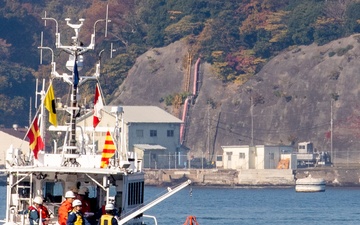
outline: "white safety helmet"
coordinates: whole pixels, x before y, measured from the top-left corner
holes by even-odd
[[[112,204],[106,204],[105,209],[106,210],[114,210],[114,205]]]
[[[72,207],[81,206],[82,204],[82,202],[80,200],[76,199],[72,202]]]
[[[73,191],[67,191],[65,194],[65,198],[75,198],[75,193],[74,195]]]
[[[43,204],[43,200],[42,197],[38,196],[36,196],[33,200],[33,202],[40,205]]]

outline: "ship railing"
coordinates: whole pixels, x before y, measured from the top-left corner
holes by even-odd
[[[140,208],[132,212],[129,212],[129,214],[123,215],[122,216],[118,223],[120,225],[127,223],[127,222],[141,214],[147,210],[171,196],[184,188],[191,184],[191,180],[187,180],[187,181],[181,184],[173,189],[168,187],[167,190],[168,192],[149,203],[142,206],[140,206]]]

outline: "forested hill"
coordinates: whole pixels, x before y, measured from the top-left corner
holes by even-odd
[[[64,0],[60,1],[56,0],[43,1],[35,0],[2,0],[0,4],[0,55],[1,59],[0,68],[0,115],[0,124],[7,127],[15,123],[25,126],[29,120],[27,116],[18,116],[29,114],[29,96],[33,96],[35,89],[35,78],[49,78],[51,54],[44,51],[44,62],[40,66],[39,59],[40,32],[44,30],[44,46],[53,47],[55,26],[50,20],[45,28],[42,18],[46,10],[47,16],[58,20],[60,31],[64,30],[64,19],[68,17],[74,22],[81,18],[86,19],[81,35],[86,46],[89,42],[89,38],[92,33],[95,21],[105,17],[106,4],[109,4],[109,16],[111,20],[108,37],[104,38],[103,24],[99,23],[96,28],[98,46],[89,62],[94,62],[99,52],[104,49],[101,81],[107,103],[112,100],[114,92],[126,78],[129,70],[134,64],[137,57],[150,49],[167,46],[179,40],[185,41],[193,58],[201,57],[202,61],[209,63],[221,85],[241,85],[253,78],[270,59],[282,52],[300,45],[309,45],[313,43],[323,45],[331,41],[360,31],[360,2],[353,0],[234,0],[230,1],[216,0],[122,0],[96,1],[80,0],[76,1]],[[56,95],[61,96],[69,92],[55,83]],[[55,52],[56,61],[66,62],[66,54]],[[189,93],[175,93],[182,102]],[[94,92],[83,93],[90,103]],[[62,33],[63,42],[70,39],[71,34]],[[113,58],[110,58],[110,44],[114,46]],[[89,64],[82,72],[92,72]]]

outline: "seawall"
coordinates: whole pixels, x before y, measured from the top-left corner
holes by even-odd
[[[145,184],[148,185],[160,186],[173,185],[183,182],[189,179],[192,181],[192,185],[199,186],[239,187],[264,187],[268,186],[275,187],[290,187],[295,185],[296,179],[302,178],[311,174],[312,177],[317,178],[322,178],[326,180],[327,186],[356,187],[360,187],[360,168],[323,167],[319,168],[306,168],[294,170],[283,170],[279,169],[261,170],[257,170],[253,169],[249,170],[231,170],[209,169],[195,169],[173,170],[157,169],[159,170],[145,169]]]
[[[327,186],[354,187],[360,187],[360,168],[356,167],[322,167],[320,168],[305,168],[294,170],[280,170],[276,169],[268,170],[231,170],[209,169],[195,169],[173,170],[157,169],[159,170],[149,169],[145,169],[145,184],[155,186],[163,186],[179,184],[189,179],[192,181],[192,185],[199,186],[240,187],[290,187],[295,185],[296,179],[302,178],[311,174],[312,177],[317,178],[322,178],[326,180]],[[6,175],[2,174],[0,176],[0,186],[6,185]]]
[[[185,181],[189,179],[191,180],[193,185],[200,186],[219,186],[223,187],[246,186],[293,186],[295,183],[293,172],[292,170],[276,170],[278,169],[270,170],[230,170],[208,169],[195,169],[173,170],[165,170],[163,169],[155,170],[145,169],[145,185],[154,185],[159,186],[177,184]]]

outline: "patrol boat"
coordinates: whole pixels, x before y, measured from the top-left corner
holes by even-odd
[[[324,192],[326,187],[326,181],[322,178],[313,178],[311,175],[311,174],[304,178],[298,179],[297,178],[295,188],[296,192]]]
[[[46,93],[44,80],[42,91],[36,93],[41,96],[42,102],[27,134],[30,140],[31,155],[25,157],[15,146],[11,146],[6,153],[6,167],[3,171],[7,176],[6,218],[0,222],[7,225],[29,224],[27,209],[32,205],[35,197],[40,196],[44,199],[43,205],[47,207],[51,215],[50,221],[45,224],[58,224],[58,209],[63,201],[65,193],[76,188],[86,187],[89,191],[89,199],[91,203],[91,211],[85,213],[85,217],[90,221],[96,222],[97,211],[107,202],[113,202],[117,212],[118,224],[128,224],[137,225],[144,224],[145,211],[189,185],[191,181],[189,180],[172,189],[167,187],[167,193],[147,204],[144,201],[144,174],[141,167],[142,163],[134,152],[130,152],[123,148],[118,148],[120,137],[122,133],[120,124],[122,107],[114,107],[111,112],[116,114],[116,122],[112,128],[113,132],[109,131],[106,136],[104,151],[99,152],[96,148],[95,141],[86,135],[90,127],[82,127],[77,124],[77,117],[79,106],[77,99],[79,86],[90,80],[97,81],[100,75],[100,59],[95,66],[95,73],[91,76],[80,76],[79,71],[83,64],[83,55],[95,49],[95,27],[98,22],[106,23],[111,22],[108,18],[97,20],[94,25],[94,31],[91,36],[89,46],[84,46],[79,40],[79,33],[85,19],[80,19],[77,24],[70,23],[70,19],[66,19],[66,25],[73,29],[75,34],[70,45],[62,45],[58,28],[58,23],[54,18],[44,16],[43,20],[56,24],[55,43],[55,49],[65,52],[70,56],[65,66],[72,71],[72,75],[58,73],[54,59],[54,49],[40,45],[39,50],[50,50],[52,55],[50,85]],[[61,80],[72,88],[71,105],[64,110],[69,116],[64,126],[57,126],[51,125],[47,130],[45,126],[44,116],[46,112],[44,106],[48,109],[50,123],[57,123],[55,101],[51,84],[55,80]],[[44,146],[45,130],[57,138],[52,147]],[[156,225],[156,217],[148,216],[154,219]],[[92,138],[97,136],[93,133]],[[92,130],[96,133],[97,129]]]

